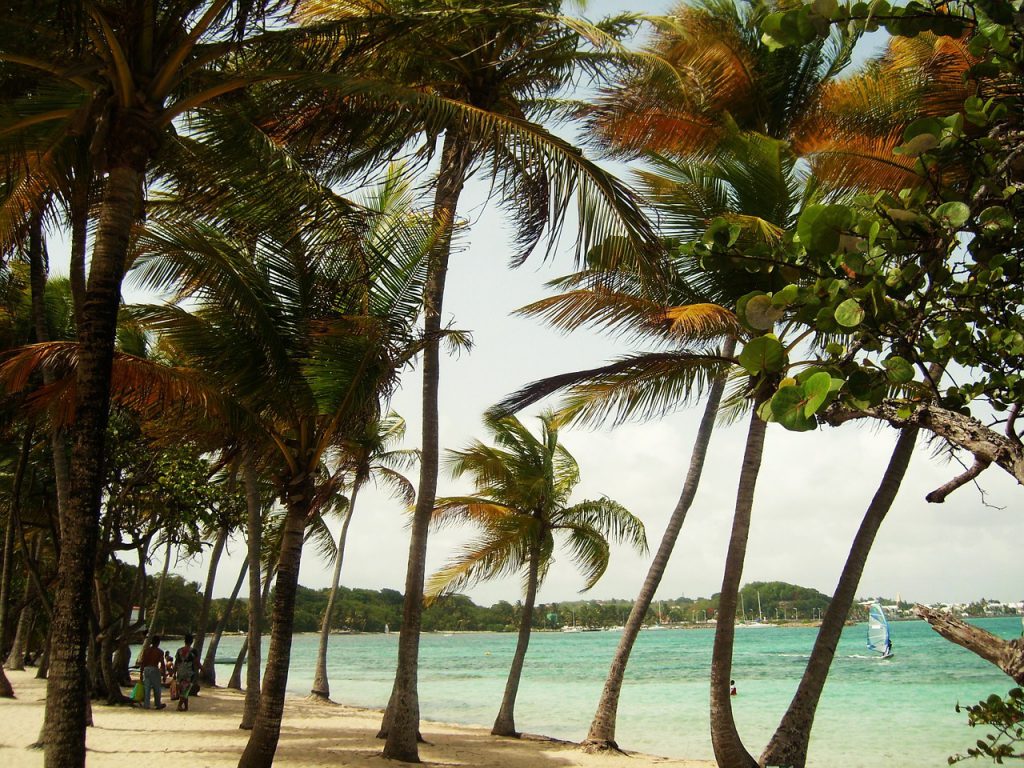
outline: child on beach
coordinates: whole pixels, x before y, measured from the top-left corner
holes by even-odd
[[[177,682],[178,694],[178,711],[188,711],[189,705],[189,695],[197,679],[201,666],[196,651],[192,648],[193,636],[187,633],[184,637],[184,644],[176,653],[174,658],[175,672],[175,678]]]

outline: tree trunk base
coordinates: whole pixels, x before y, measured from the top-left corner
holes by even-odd
[[[387,729],[381,728],[376,735],[377,739],[385,740],[388,736]],[[431,743],[424,739],[420,731],[417,731],[416,737],[417,743],[430,745]]]
[[[329,695],[319,691],[311,691],[305,700],[311,703],[332,706],[340,706],[340,704],[330,699]]]
[[[589,754],[597,754],[613,752],[619,754],[626,755],[627,753],[619,747],[617,743],[613,740],[607,739],[592,739],[588,738],[581,742],[579,746],[585,752]]]
[[[522,734],[513,728],[495,725],[490,732],[491,736],[495,736],[518,739],[521,738]]]

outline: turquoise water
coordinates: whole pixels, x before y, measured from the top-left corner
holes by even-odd
[[[846,627],[817,713],[808,766],[935,768],[946,765],[947,756],[964,750],[982,735],[966,726],[966,716],[953,711],[956,703],[974,703],[993,692],[1004,693],[1014,685],[1006,675],[969,652],[942,639],[923,622],[898,622],[893,625],[895,657],[885,661],[867,656],[864,626]],[[708,678],[713,630],[666,630],[642,632],[631,657],[619,710],[617,741],[627,749],[668,756],[712,760],[708,711]],[[585,735],[620,633],[614,632],[534,633],[516,706],[516,725],[521,730],[580,741]],[[490,726],[496,713],[516,639],[514,634],[424,634],[420,659],[421,715],[429,720]],[[737,629],[733,676],[739,689],[733,705],[741,735],[755,758],[770,736],[796,688],[814,640],[816,628]],[[331,690],[333,699],[360,706],[384,707],[390,692],[397,649],[397,635],[332,635],[329,655]],[[294,639],[288,691],[306,696],[311,684],[318,638],[302,634]],[[979,625],[1007,639],[1020,636],[1020,618],[978,620]],[[219,657],[234,656],[242,638],[223,639]],[[218,665],[218,680],[227,680],[231,667]]]

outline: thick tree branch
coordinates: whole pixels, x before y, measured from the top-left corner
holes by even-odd
[[[908,413],[903,403],[885,402],[878,406],[864,410],[849,409],[836,402],[826,409],[823,415],[824,422],[836,427],[848,421],[867,418],[885,421],[898,428],[916,426],[931,432],[959,448],[969,451],[977,458],[974,468],[928,495],[928,501],[942,502],[951,491],[971,480],[990,464],[996,464],[1024,486],[1024,445],[988,427],[976,419],[932,404],[923,403],[912,406]]]
[[[939,611],[917,604],[913,610],[919,616],[930,624],[935,631],[948,640],[967,649],[1001,669],[1019,685],[1024,685],[1024,638],[1006,641],[980,628],[966,623],[955,617],[950,613]]]

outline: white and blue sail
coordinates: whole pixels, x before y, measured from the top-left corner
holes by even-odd
[[[881,605],[877,602],[870,605],[868,613],[867,648],[880,654],[882,658],[887,658],[893,655],[889,623]]]

